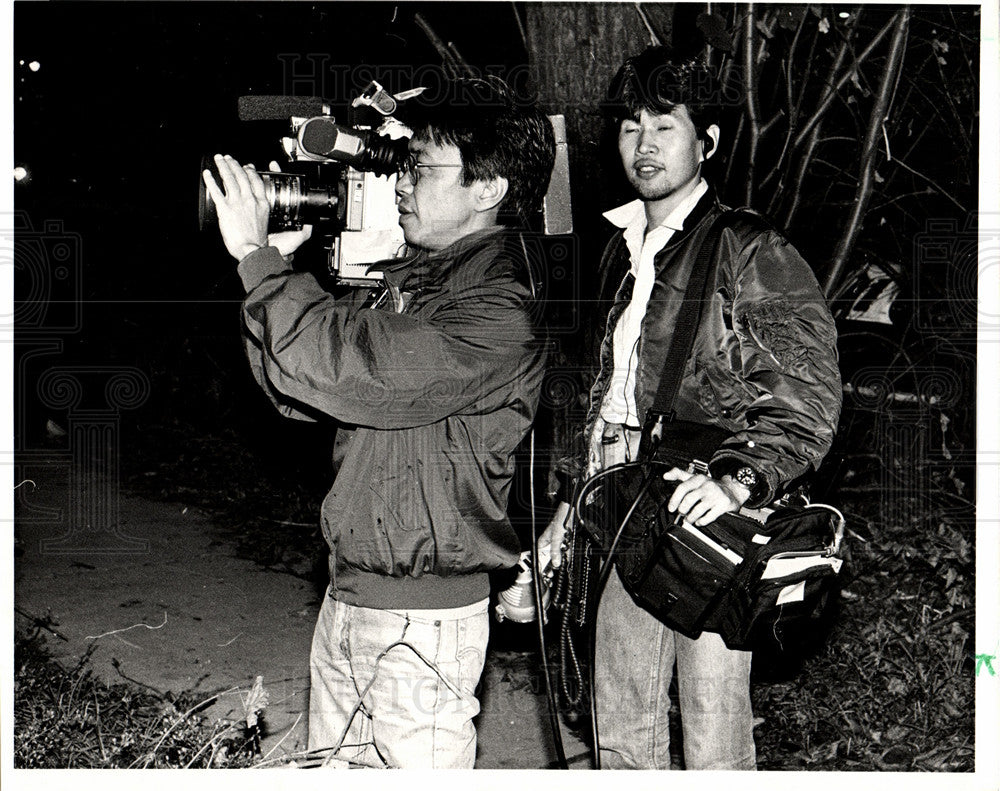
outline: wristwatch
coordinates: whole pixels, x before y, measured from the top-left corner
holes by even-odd
[[[717,480],[728,474],[737,483],[747,488],[750,492],[747,502],[755,503],[767,492],[767,482],[762,474],[757,469],[743,461],[730,457],[718,461],[711,465],[711,473]]]
[[[731,475],[733,479],[753,492],[758,483],[758,477],[756,472],[750,465],[744,465],[734,470]]]

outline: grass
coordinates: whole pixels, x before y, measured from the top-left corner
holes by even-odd
[[[15,638],[14,665],[14,703],[15,717],[13,763],[16,768],[193,768],[250,766],[259,750],[260,722],[255,716],[242,721],[206,720],[197,713],[209,705],[215,698],[196,700],[189,695],[157,695],[128,684],[108,684],[92,676],[89,665],[90,652],[68,669],[50,657],[38,630],[19,632]]]
[[[861,461],[868,456],[870,433],[867,421],[853,427],[856,455],[847,459],[848,469],[838,495],[853,534],[835,621],[823,645],[803,660],[792,677],[761,680],[754,688],[754,713],[765,721],[757,733],[761,769],[803,769],[973,772],[974,768],[974,601],[975,575],[973,507],[961,479],[972,480],[973,469],[956,463],[943,469],[924,458],[914,466],[932,495],[918,498],[911,489],[891,497],[892,461],[880,469],[881,484],[874,487]],[[888,459],[904,458],[905,448],[875,448]]]
[[[889,534],[854,548],[849,582],[844,589],[838,618],[823,650],[806,660],[793,679],[759,683],[754,688],[755,714],[765,721],[757,733],[761,769],[809,769],[923,771],[973,771],[974,675],[971,596],[973,585],[968,541],[954,528],[943,524],[912,543],[907,530],[907,540],[897,544]],[[933,559],[944,548],[948,558]]]

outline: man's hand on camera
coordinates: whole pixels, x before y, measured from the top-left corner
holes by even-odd
[[[218,184],[207,169],[203,174],[204,182],[216,206],[220,231],[227,250],[238,261],[260,248],[270,244],[278,249],[282,256],[290,256],[311,234],[312,226],[304,226],[301,231],[289,231],[268,235],[267,230],[270,207],[265,191],[263,181],[253,165],[242,166],[230,156],[216,155],[214,159],[222,184]],[[271,162],[272,169],[276,169],[276,163]]]
[[[568,503],[560,502],[549,524],[538,540],[538,550],[539,556],[544,556],[548,552],[553,568],[557,568],[561,565],[562,553],[562,544],[567,526],[572,516],[572,509]]]
[[[217,184],[209,170],[203,171],[203,179],[216,207],[218,223],[224,244],[231,255],[241,261],[246,255],[267,244],[267,227],[270,208],[265,194],[263,182],[252,166],[243,167],[230,156],[215,155],[214,160],[222,185]]]
[[[668,510],[682,515],[689,524],[696,526],[703,526],[711,523],[725,513],[737,511],[750,496],[750,490],[727,475],[717,480],[701,474],[694,474],[678,468],[674,468],[663,475],[663,479],[680,481],[668,503]]]

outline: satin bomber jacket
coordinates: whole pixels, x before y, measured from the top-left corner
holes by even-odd
[[[731,432],[708,465],[716,477],[748,463],[761,479],[745,506],[755,508],[771,502],[793,481],[819,465],[831,446],[839,416],[842,398],[834,321],[811,269],[788,241],[755,213],[742,209],[725,222],[714,257],[715,277],[674,406],[676,419],[712,424]],[[654,260],[655,280],[640,334],[636,380],[636,406],[643,417],[654,400],[690,271],[713,220],[724,210],[710,188]],[[608,321],[599,352],[600,371],[591,390],[586,434],[592,457],[604,426],[598,414],[613,372],[612,335],[617,320],[630,301],[634,283],[628,250],[620,230],[610,241],[602,257],[600,299]]]
[[[396,577],[449,576],[511,567],[517,560],[520,546],[505,511],[514,468],[513,452],[530,428],[539,398],[546,352],[524,246],[517,232],[494,230],[475,233],[434,254],[423,253],[386,271],[387,292],[377,304],[364,288],[336,300],[308,273],[294,273],[275,248],[266,247],[243,259],[238,269],[248,293],[243,308],[245,346],[255,378],[283,415],[305,420],[323,413],[355,428],[333,485],[322,506],[322,531],[331,548],[331,568]]]

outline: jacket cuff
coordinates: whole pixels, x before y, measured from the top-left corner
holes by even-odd
[[[237,271],[242,281],[245,290],[249,293],[268,276],[290,270],[290,259],[283,258],[279,250],[272,246],[261,247],[244,257],[238,264]]]
[[[769,504],[777,498],[777,485],[766,472],[761,469],[759,460],[745,457],[730,453],[720,452],[715,455],[709,465],[709,470],[713,478],[719,479],[725,475],[731,474],[740,467],[749,466],[756,472],[758,481],[743,506],[747,508],[756,509]]]

